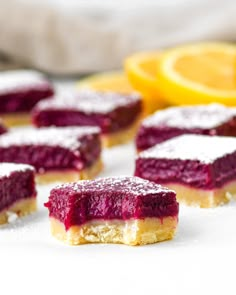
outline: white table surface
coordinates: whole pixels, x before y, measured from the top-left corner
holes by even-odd
[[[213,209],[204,209],[180,207],[179,225],[177,234],[174,240],[141,247],[133,247],[122,245],[107,245],[101,244],[77,246],[67,246],[51,237],[49,230],[48,213],[43,204],[48,198],[49,187],[38,187],[38,197],[39,209],[37,213],[0,228],[0,294],[59,294],[142,294],[235,294],[236,290],[235,278],[236,252],[236,203]],[[101,176],[133,174],[135,153],[133,145],[129,144],[104,151],[105,169]]]

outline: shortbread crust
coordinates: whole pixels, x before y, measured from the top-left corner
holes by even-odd
[[[23,112],[19,112],[21,113],[13,113],[1,114],[0,116],[2,119],[4,123],[7,127],[12,127],[19,126],[30,125],[31,123],[31,117],[29,113]]]
[[[13,213],[17,214],[18,217],[21,217],[29,214],[32,213],[37,210],[37,204],[35,196],[23,199],[22,199],[15,201],[12,205],[5,209],[0,212],[0,224],[3,224],[8,223],[8,219],[9,213]]]
[[[46,184],[54,182],[75,182],[73,181],[92,179],[99,174],[102,170],[103,166],[102,160],[101,158],[98,160],[89,167],[84,169],[80,171],[73,171],[69,170],[65,171],[66,170],[52,171],[48,171],[42,174],[38,173],[37,175],[36,173],[36,182],[40,184]]]
[[[165,183],[164,185],[170,189],[174,190],[177,194],[176,196],[178,201],[187,205],[196,206],[203,208],[209,208],[214,207],[228,203],[232,199],[236,197],[236,179],[226,184],[220,188],[208,189],[210,190],[191,187],[186,186],[188,185],[173,183]]]
[[[90,243],[120,243],[128,245],[142,245],[149,244],[171,239],[174,237],[178,221],[178,217],[165,217],[161,219],[156,217],[140,219],[120,220],[93,220],[78,226],[72,226],[66,231],[62,222],[50,216],[51,231],[52,235],[58,239],[63,241],[68,244],[72,245],[76,245]]]
[[[132,125],[116,132],[108,134],[103,134],[101,135],[103,147],[112,147],[118,145],[123,144],[128,142],[134,138],[138,128],[140,122],[140,118],[138,118]]]

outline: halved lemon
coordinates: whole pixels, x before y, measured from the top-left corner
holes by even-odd
[[[130,84],[125,74],[121,71],[116,71],[118,72],[106,72],[99,74],[92,75],[79,81],[76,85],[80,88],[88,88],[100,91],[115,91],[119,92],[128,93],[134,92],[134,90]]]
[[[134,89],[135,89],[144,95],[144,102],[146,106],[147,112],[150,113],[154,111],[159,108],[161,108],[166,105],[165,101],[163,100],[163,96],[160,89],[158,80],[157,75],[161,53],[157,51],[152,52],[143,52],[134,54],[125,59],[124,65],[125,71],[130,82]]]
[[[236,45],[225,43],[200,43],[196,44],[192,44],[168,50],[162,56],[159,62],[158,78],[160,87],[163,94],[170,103],[179,105],[182,104],[202,104],[206,103],[217,102],[229,105],[236,105]]]

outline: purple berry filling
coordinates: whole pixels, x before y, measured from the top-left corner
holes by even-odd
[[[205,105],[207,106],[186,107],[180,107],[170,108],[166,110],[160,111],[146,119],[140,127],[136,137],[136,144],[137,150],[141,151],[149,148],[155,145],[177,136],[185,134],[194,134],[226,136],[236,136],[236,109],[226,107],[219,105]]]
[[[49,215],[64,223],[66,230],[75,225],[80,225],[94,219],[101,219],[108,220],[117,219],[121,220],[136,219],[142,219],[148,217],[155,217],[162,218],[170,216],[174,217],[178,217],[178,205],[175,192],[154,183],[135,177],[115,177],[88,181],[81,181],[76,183],[63,185],[53,189],[50,194],[49,200],[45,205],[49,210]]]
[[[23,88],[19,90],[10,92],[11,93],[0,94],[0,113],[5,114],[5,113],[24,112],[29,112],[40,100],[48,98],[54,94],[53,89],[50,84],[46,83],[35,88],[33,87]]]
[[[223,159],[218,160],[213,164],[205,164],[198,161],[191,161],[187,160],[183,161],[179,160],[155,159],[137,159],[136,162],[135,176],[137,176],[154,182],[163,184],[174,183],[179,183],[184,184],[198,188],[206,189],[210,189],[222,187],[226,183],[235,179],[236,181],[236,152],[234,155],[222,158]],[[230,167],[230,171],[226,168]]]
[[[216,128],[210,129],[183,129],[165,126],[153,127],[147,127],[141,126],[136,137],[136,145],[138,150],[141,151],[149,148],[157,144],[177,136],[187,134],[197,134],[215,136],[213,135],[224,136],[236,136],[236,118],[231,120],[227,123],[220,126]]]
[[[16,201],[29,198],[36,197],[36,194],[34,178],[34,171],[30,169],[28,169],[24,171],[17,171],[17,170],[13,172],[8,175],[0,177],[0,189],[1,193],[0,200],[0,211],[1,211],[7,208],[15,203]]]
[[[185,135],[183,136],[177,137],[155,146],[141,153],[136,160],[135,175],[136,176],[158,183],[164,184],[177,183],[188,185],[195,188],[208,189],[220,188],[225,184],[233,180],[236,180],[236,139],[228,137],[213,137],[196,135]],[[215,158],[213,155],[213,149],[219,149],[220,151]],[[189,156],[187,149],[192,149],[191,156]],[[228,152],[226,149],[232,149]],[[208,155],[210,160],[206,159]]]
[[[32,120],[34,125],[38,127],[49,126],[98,126],[101,130],[102,134],[107,134],[121,130],[129,126],[136,121],[142,110],[141,100],[138,96],[132,95],[126,95],[110,93],[103,93],[83,92],[74,94],[78,96],[62,100],[63,99],[57,97],[52,100],[43,102],[37,105],[32,114]]]
[[[107,134],[118,131],[132,124],[135,120],[140,112],[140,106],[137,105],[133,107],[120,108],[108,114],[104,115],[98,114],[94,114],[89,116],[85,114],[78,111],[50,111],[43,111],[40,113],[35,112],[33,116],[33,124],[38,127],[49,126],[99,126],[103,134]]]
[[[37,173],[42,173],[51,170],[59,170],[63,169],[67,170],[74,169],[79,171],[90,166],[99,158],[101,151],[101,146],[99,134],[98,132],[79,135],[73,134],[73,128],[70,135],[67,134],[60,128],[52,131],[56,133],[50,134],[50,127],[48,131],[44,129],[36,130],[28,132],[23,132],[22,135],[23,140],[19,142],[19,137],[15,140],[13,133],[8,133],[0,138],[0,162],[9,162],[29,164],[35,167]],[[61,137],[61,141],[68,141],[67,145],[56,143],[54,137]],[[41,136],[44,141],[37,141],[37,137]],[[66,130],[68,128],[61,128]],[[74,148],[73,145],[77,145]]]

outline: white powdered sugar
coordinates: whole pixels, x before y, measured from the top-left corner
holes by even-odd
[[[42,74],[36,71],[26,70],[16,70],[14,71],[9,71],[1,72],[0,75],[0,93],[8,92],[13,91],[24,88],[24,87],[35,86],[43,84],[47,81]]]
[[[59,185],[54,189],[59,189],[68,188],[74,190],[75,192],[92,191],[97,191],[102,192],[106,191],[113,192],[120,192],[125,194],[129,193],[135,195],[144,195],[161,193],[167,193],[172,191],[169,189],[150,181],[142,179],[138,177],[128,176],[118,176],[116,177],[109,177],[101,178],[94,180],[82,180],[78,182],[66,184]]]
[[[151,148],[139,154],[139,158],[169,159],[192,160],[197,160],[204,163],[211,163],[220,158],[226,155],[236,152],[236,138],[232,137],[206,136],[204,135],[182,135],[166,141],[162,143],[158,144]]]
[[[90,90],[85,89],[78,91],[70,89],[71,90],[64,91],[59,94],[52,99],[42,101],[38,103],[36,109],[39,110],[76,110],[81,111],[88,114],[93,113],[99,113],[104,114],[112,111],[119,107],[127,106],[136,102],[140,101],[140,95],[136,93],[130,94],[122,94],[111,92],[98,92]]]
[[[89,127],[65,127],[57,128],[53,127],[36,129],[36,128],[29,129],[23,130],[17,130],[6,133],[0,136],[0,148],[3,147],[27,145],[37,145],[54,146],[58,146],[70,149],[71,150],[75,150],[80,147],[80,142],[79,138],[87,135],[91,135],[100,133],[100,129],[96,127]]]
[[[220,104],[210,104],[208,105],[191,106],[177,107],[173,107],[160,111],[158,111],[153,115],[149,117],[143,121],[142,125],[146,127],[151,127],[166,126],[173,127],[190,129],[195,128],[205,129],[214,128],[226,122],[236,116],[236,108],[226,107]]]
[[[32,165],[24,164],[6,163],[0,163],[0,177],[7,177],[11,175],[11,173],[16,172],[23,172],[29,170],[30,170],[34,171],[34,167],[30,166]]]

